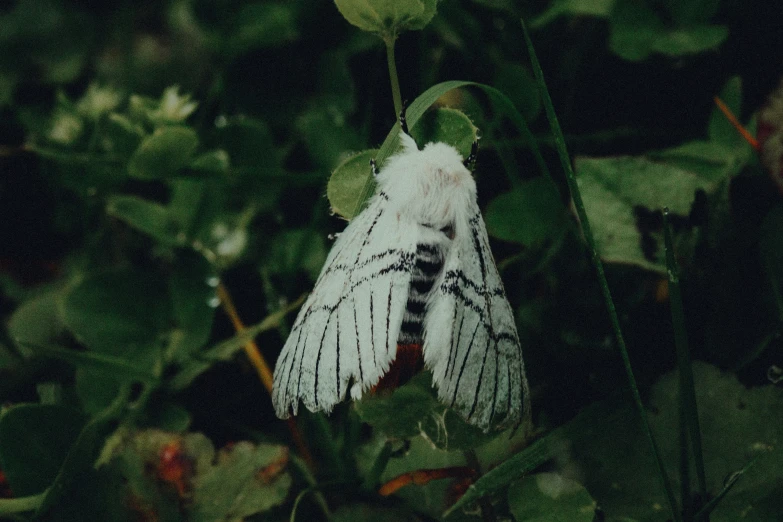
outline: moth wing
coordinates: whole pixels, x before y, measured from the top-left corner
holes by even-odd
[[[492,427],[515,425],[529,416],[529,393],[520,344],[512,309],[506,298],[502,283],[489,247],[486,228],[475,200],[469,205],[464,219],[455,222],[455,236],[451,247],[447,252],[442,275],[430,303],[425,320],[425,340],[423,349],[425,364],[431,371],[441,400],[455,409],[469,422],[486,430]]]
[[[367,208],[352,220],[336,240],[313,290],[300,311],[280,355],[274,374],[273,402],[278,417],[285,418],[297,412],[300,399],[310,411],[331,411],[334,405],[342,400],[350,387],[353,399],[359,398],[363,391],[374,385],[385,374],[396,355],[397,339],[406,306],[411,270],[415,260],[416,238],[405,222],[389,204],[388,197],[382,192],[375,196]]]

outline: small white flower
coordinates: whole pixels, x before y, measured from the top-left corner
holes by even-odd
[[[219,257],[230,258],[237,258],[243,251],[247,244],[247,234],[245,230],[240,228],[231,230],[224,224],[220,223],[215,225],[212,231],[212,237],[217,243],[214,250]]]
[[[198,105],[196,101],[191,101],[191,97],[189,94],[179,95],[179,86],[171,86],[164,90],[157,110],[152,114],[152,118],[158,121],[179,122],[183,121],[194,112]]]
[[[122,100],[121,93],[109,87],[102,87],[92,83],[89,87],[81,99],[77,104],[77,111],[82,115],[91,119],[97,119],[102,115],[111,111],[118,107]]]

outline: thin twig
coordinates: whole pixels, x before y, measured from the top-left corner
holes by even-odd
[[[760,146],[757,140],[750,133],[739,121],[728,106],[717,96],[713,97],[714,102],[721,112],[725,115],[728,120],[742,136],[757,152],[760,150]]]
[[[255,369],[262,383],[271,397],[273,388],[273,373],[254,340],[250,338],[244,346],[244,351]],[[245,326],[238,314],[228,290],[221,281],[217,288],[217,294],[224,311],[231,321],[237,333],[245,331]],[[289,417],[286,421],[294,443],[303,459],[311,469],[315,469],[314,460],[294,419]]]
[[[377,492],[382,496],[388,496],[394,493],[401,488],[410,484],[423,485],[429,483],[430,481],[448,478],[461,478],[474,477],[475,472],[471,467],[463,466],[432,469],[422,469],[404,473],[393,478],[381,486]]]

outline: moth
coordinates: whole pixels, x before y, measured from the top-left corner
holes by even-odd
[[[277,362],[274,375],[273,404],[281,419],[297,413],[300,400],[310,411],[329,411],[349,393],[354,400],[396,376],[394,367],[423,357],[423,367],[431,371],[439,398],[471,423],[485,430],[516,425],[529,415],[529,393],[517,328],[489,247],[486,228],[477,204],[476,185],[469,167],[475,163],[476,142],[471,155],[465,160],[453,146],[440,142],[428,143],[421,151],[407,131],[403,112],[400,119],[402,148],[378,171],[372,163],[378,189],[365,208],[336,239],[313,290],[300,311]]]

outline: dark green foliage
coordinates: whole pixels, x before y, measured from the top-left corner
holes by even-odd
[[[779,79],[771,64],[783,53],[769,7],[722,0],[557,0],[532,3],[488,0],[178,1],[138,4],[25,0],[0,7],[0,358],[0,518],[13,520],[222,521],[234,520],[521,521],[777,521],[783,512],[780,366],[783,316],[783,198],[751,147],[713,103],[715,94],[755,133],[755,114]],[[397,111],[405,99],[410,131],[420,146],[434,140],[450,143],[466,156],[480,137],[476,177],[481,207],[510,303],[515,310],[533,396],[533,424],[484,434],[439,401],[426,370],[399,388],[340,404],[330,416],[303,412],[288,425],[274,416],[270,399],[243,350],[253,338],[272,367],[298,309],[320,273],[335,233],[360,211],[375,189],[369,160],[382,164],[398,149]],[[220,303],[226,290],[248,328],[238,333]],[[382,498],[377,488],[402,475],[406,485]],[[520,20],[528,21],[540,68],[530,54]],[[447,479],[428,480],[427,469],[446,471]]]

